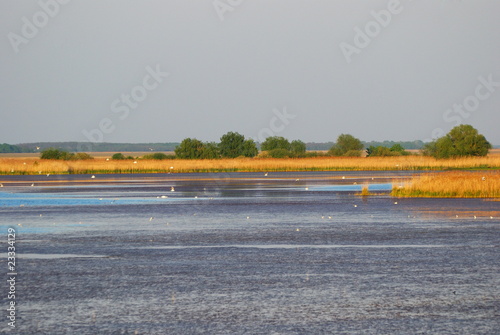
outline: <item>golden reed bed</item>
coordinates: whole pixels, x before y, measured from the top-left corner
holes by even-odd
[[[228,172],[232,171],[249,172],[288,171],[308,171],[393,170],[437,170],[460,169],[500,169],[500,155],[491,155],[487,157],[462,158],[439,160],[430,157],[416,156],[386,157],[325,157],[288,159],[254,158],[221,159],[213,160],[140,160],[108,160],[104,157],[99,157],[92,160],[78,161],[68,161],[42,160],[34,157],[0,158],[0,174],[69,174],[104,173],[131,173],[186,172]]]
[[[477,198],[500,198],[500,171],[451,171],[447,172],[426,173],[415,177],[403,187],[394,184],[392,194],[393,196],[410,197],[455,197],[466,198],[470,197]]]

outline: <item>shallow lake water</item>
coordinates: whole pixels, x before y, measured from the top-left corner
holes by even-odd
[[[0,225],[6,242],[8,227],[16,229],[17,280],[16,285],[16,329],[10,329],[6,317],[0,327],[1,334],[370,334],[497,334],[500,327],[500,202],[486,199],[413,199],[393,198],[388,193],[391,187],[405,181],[412,172],[341,172],[261,173],[98,175],[0,176]],[[365,184],[374,195],[362,197],[357,194]],[[3,298],[4,312],[8,305],[6,286]]]

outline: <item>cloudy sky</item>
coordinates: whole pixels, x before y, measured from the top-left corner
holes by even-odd
[[[273,135],[308,141],[334,141],[340,133],[349,133],[363,140],[424,140],[441,135],[460,123],[472,124],[494,144],[500,145],[500,0],[291,0],[107,0],[103,1],[65,0],[13,1],[0,1],[0,144],[42,141],[172,142],[191,136],[204,141],[216,141],[227,131],[236,131],[255,139]]]

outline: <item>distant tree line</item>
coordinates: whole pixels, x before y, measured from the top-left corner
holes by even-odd
[[[8,143],[2,143],[4,144],[0,144],[0,153],[21,153],[22,151],[22,150],[19,146],[7,144]]]
[[[394,143],[390,147],[382,145],[371,145],[367,147],[361,140],[349,134],[343,134],[339,135],[336,142],[331,145],[327,153],[319,152],[306,152],[307,144],[300,140],[290,141],[284,137],[272,136],[265,139],[260,146],[260,156],[257,144],[251,139],[247,139],[242,135],[236,132],[228,132],[220,138],[220,142],[203,142],[195,138],[186,138],[174,148],[175,155],[169,155],[159,152],[149,154],[142,157],[142,159],[206,159],[252,157],[291,158],[322,156],[331,156],[358,157],[363,155],[365,148],[367,157],[400,156],[410,154],[401,143],[393,142],[388,143]],[[446,135],[432,142],[425,145],[422,151],[423,155],[439,158],[447,158],[471,156],[486,156],[492,147],[485,137],[470,125],[459,125],[454,128]],[[49,148],[42,151],[40,157],[44,159],[73,160],[94,159],[86,153],[71,153],[65,150]],[[0,144],[0,152],[18,152],[19,148],[8,144]],[[135,159],[132,157],[117,153],[112,156],[113,160]]]

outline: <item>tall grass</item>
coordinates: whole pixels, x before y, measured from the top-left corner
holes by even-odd
[[[403,187],[393,187],[392,196],[413,197],[458,197],[465,198],[470,197],[489,198],[500,197],[500,171],[476,171],[472,172],[466,171],[453,171],[449,172],[429,173],[415,177]]]
[[[461,169],[500,169],[500,155],[491,155],[493,156],[437,160],[431,157],[415,156],[385,157],[320,157],[275,159],[277,158],[253,158],[190,160],[175,159],[171,160],[149,160],[141,159],[136,161],[132,160],[107,160],[104,156],[92,160],[72,161],[42,160],[33,157],[17,158],[0,158],[0,174],[44,174],[48,173],[57,174],[108,173],[143,173],[166,172],[220,172],[241,171],[256,172],[279,171],[316,171],[407,170],[438,170]]]

